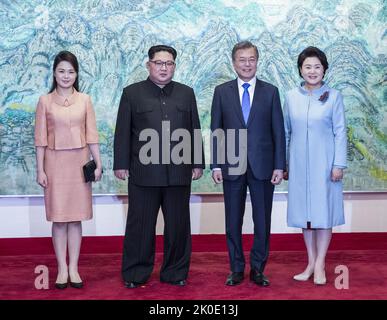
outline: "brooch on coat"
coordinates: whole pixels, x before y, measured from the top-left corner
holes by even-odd
[[[325,91],[319,98],[318,100],[324,103],[325,102],[326,102],[329,97],[329,91]]]

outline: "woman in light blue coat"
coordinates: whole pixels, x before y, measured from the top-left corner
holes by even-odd
[[[287,221],[289,227],[297,227],[302,228],[308,255],[308,265],[303,272],[294,276],[295,280],[306,281],[314,274],[314,284],[322,285],[326,283],[325,268],[325,259],[332,234],[332,227],[344,224],[344,218],[342,185],[343,171],[346,166],[347,140],[344,107],[341,93],[325,84],[323,78],[328,67],[326,55],[316,47],[309,47],[302,51],[298,58],[298,64],[299,74],[304,80],[299,87],[287,92],[284,107],[285,125],[287,141],[287,148],[288,176],[289,181]]]

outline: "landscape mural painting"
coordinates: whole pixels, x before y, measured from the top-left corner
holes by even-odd
[[[91,95],[97,118],[104,171],[102,182],[95,184],[92,191],[96,194],[125,194],[128,186],[115,178],[112,170],[114,130],[119,101],[123,88],[129,84],[146,78],[147,51],[151,45],[166,44],[174,46],[178,51],[175,80],[193,87],[197,98],[202,127],[208,134],[212,96],[216,85],[236,77],[232,67],[231,50],[236,42],[247,39],[257,45],[260,53],[258,68],[258,77],[279,87],[282,102],[286,91],[298,85],[301,80],[296,66],[297,56],[306,46],[314,45],[326,52],[330,64],[325,80],[330,86],[341,91],[344,96],[349,141],[348,156],[349,161],[344,181],[346,191],[382,191],[387,189],[387,2],[383,0],[368,1],[352,0],[260,0],[194,0],[179,1],[67,0],[3,0],[0,4],[0,100],[0,195],[28,195],[43,194],[36,182],[35,150],[33,137],[35,109],[39,96],[47,93],[51,85],[53,57],[61,50],[69,50],[76,54],[80,62],[80,90]],[[192,192],[221,192],[222,188],[212,182],[209,167],[203,179],[193,183]],[[284,182],[276,191],[286,191],[287,186]],[[206,162],[210,159],[207,145]]]

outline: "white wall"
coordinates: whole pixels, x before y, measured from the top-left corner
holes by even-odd
[[[46,221],[45,216],[43,196],[24,197],[0,197],[0,238],[27,237],[45,237],[51,235],[51,223]],[[334,232],[387,232],[387,193],[345,193],[344,200],[346,224],[335,228]],[[127,200],[125,196],[97,195],[93,197],[94,219],[83,223],[83,235],[88,236],[124,235],[127,206]],[[223,196],[218,194],[193,194],[191,198],[191,221],[193,234],[224,234],[224,211]],[[272,233],[293,233],[300,232],[300,229],[286,227],[287,193],[275,193],[274,198],[272,216]],[[243,233],[253,233],[253,226],[251,216],[251,204],[248,199],[243,229]],[[157,225],[157,234],[162,234],[163,226],[163,219],[160,213]]]

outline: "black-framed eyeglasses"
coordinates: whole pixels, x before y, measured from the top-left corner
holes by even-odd
[[[158,68],[162,68],[162,66],[165,66],[167,68],[171,68],[175,66],[175,62],[173,61],[164,61],[158,60],[154,61],[150,60],[148,61],[152,63]]]

